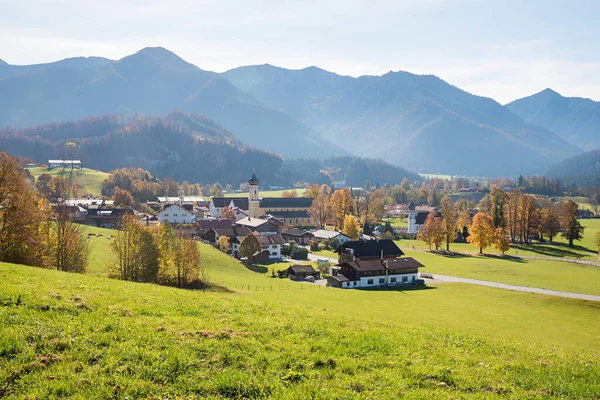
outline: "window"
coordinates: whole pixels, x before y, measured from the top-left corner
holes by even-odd
[[[367,282],[368,285],[372,285],[374,281],[372,280],[374,279],[368,279]]]
[[[407,276],[403,276],[402,278],[402,282],[405,283],[408,281],[408,277]]]
[[[357,286],[357,282],[355,280],[353,283],[354,286]]]
[[[396,277],[391,277],[390,282],[395,283],[396,281]]]
[[[411,279],[412,282],[416,281],[415,280],[415,276],[412,276]]]
[[[272,245],[272,248],[275,249],[277,248],[277,245]]]
[[[385,283],[385,279],[383,278],[379,278],[379,284],[384,284]]]

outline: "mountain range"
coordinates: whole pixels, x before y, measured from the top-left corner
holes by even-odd
[[[224,185],[228,183],[236,185],[247,180],[253,171],[260,177],[262,185],[274,185],[289,186],[297,182],[320,183],[362,186],[367,178],[373,183],[398,184],[406,177],[412,182],[422,180],[419,176],[400,167],[391,165],[379,160],[345,156],[320,159],[296,159],[285,160],[279,155],[247,146],[234,135],[211,120],[198,115],[180,112],[172,112],[163,117],[136,115],[126,119],[114,115],[110,115],[60,123],[51,123],[33,127],[16,129],[8,128],[0,129],[0,148],[10,154],[27,158],[42,164],[53,158],[81,159],[84,166],[104,171],[126,167],[144,168],[159,178],[171,177],[177,180],[210,184],[219,181]]]
[[[239,67],[221,74],[203,70],[163,48],[147,48],[116,61],[96,57],[68,59],[53,63],[24,66],[0,64],[0,126],[22,127],[51,122],[74,120],[89,116],[116,114],[125,118],[134,114],[164,115],[173,110],[196,113],[211,119],[249,146],[280,154],[285,158],[321,158],[354,155],[375,158],[420,172],[490,176],[542,173],[557,161],[580,153],[581,149],[545,127],[528,122],[492,99],[472,95],[431,75],[417,75],[400,71],[378,76],[351,77],[338,75],[315,67],[293,70],[267,65]]]
[[[566,185],[574,184],[582,187],[591,186],[600,187],[600,149],[588,152],[566,159],[553,166],[547,171],[546,175],[552,178],[558,179]]]
[[[571,97],[565,97],[551,89],[546,89],[541,92],[512,102],[506,105],[509,110],[526,121],[543,127],[557,134],[572,144],[577,146],[586,151],[600,148],[600,103],[587,98]]]

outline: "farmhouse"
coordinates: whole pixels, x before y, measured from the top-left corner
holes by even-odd
[[[257,253],[258,254],[266,253],[264,254],[269,256],[265,258],[272,260],[281,259],[281,245],[286,243],[281,236],[282,235],[277,234],[275,235],[258,235],[256,236],[261,246],[261,252]],[[232,246],[235,252],[239,249],[239,246],[245,237],[245,235],[241,235],[236,237],[232,243],[235,244]],[[259,260],[263,257],[258,258],[253,260]]]
[[[298,281],[304,281],[307,277],[311,276],[316,279],[320,279],[320,272],[316,271],[312,265],[294,265],[287,268],[287,273],[291,280]]]
[[[281,234],[286,242],[294,242],[300,245],[307,245],[314,236],[311,232],[303,230],[296,228],[290,228],[292,229],[284,230]]]
[[[114,205],[114,200],[107,200],[99,198],[93,197],[87,197],[85,198],[70,198],[65,200],[65,204],[71,206],[80,206],[86,208],[93,206],[109,206]]]
[[[317,230],[313,232],[313,238],[319,242],[333,241],[337,241],[338,244],[343,244],[352,239],[342,233],[335,231],[325,230]]]
[[[249,203],[247,198],[237,197],[212,197],[209,204],[209,209],[210,215],[214,218],[219,218],[222,210],[224,207],[235,208],[245,211],[249,209]]]
[[[231,246],[233,251],[237,251],[242,239],[249,234],[253,234],[248,228],[244,227],[239,227],[234,225],[230,225],[227,227],[215,227],[210,230],[203,235],[202,239],[214,244],[218,243],[219,238],[223,236],[227,237]],[[236,239],[241,238],[240,241]]]
[[[332,274],[328,279],[328,285],[341,288],[365,288],[383,286],[393,286],[407,284],[414,284],[418,282],[418,269],[424,266],[412,258],[407,258],[373,259],[349,261],[340,262],[338,269],[333,269]]]
[[[166,222],[174,224],[191,224],[195,222],[196,216],[193,211],[193,206],[190,204],[174,204],[172,205],[167,205],[164,209],[159,212],[158,217],[160,222],[162,223]]]
[[[48,160],[48,170],[55,169],[55,168],[76,169],[80,169],[82,168],[82,164],[80,160]]]
[[[83,221],[84,224],[89,225],[97,226],[97,227],[113,229],[119,224],[125,214],[133,215],[134,211],[131,207],[117,208],[105,208],[101,206],[91,206],[87,208],[87,213]]]

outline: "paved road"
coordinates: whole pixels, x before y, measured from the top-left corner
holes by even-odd
[[[433,274],[433,279],[425,279],[427,283],[454,282],[458,282],[484,286],[504,289],[509,290],[525,292],[548,295],[562,297],[588,300],[593,301],[600,301],[600,296],[596,295],[585,294],[552,290],[530,287],[513,285],[501,283],[485,281],[473,279],[457,277],[437,274]],[[336,259],[324,257],[309,253],[308,257],[310,261],[315,261],[319,259],[328,259],[330,262],[337,263]]]
[[[585,294],[552,290],[506,284],[472,279],[436,274],[432,274],[433,279],[425,279],[428,283],[449,282],[458,282],[484,286],[516,291],[526,292],[540,294],[586,300],[595,301],[600,301],[600,296],[596,295]]]

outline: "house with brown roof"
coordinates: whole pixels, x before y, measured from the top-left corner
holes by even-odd
[[[308,245],[310,241],[314,236],[310,231],[303,230],[296,228],[293,228],[282,231],[281,235],[286,242],[294,242],[300,245]]]
[[[307,277],[311,276],[315,279],[320,279],[320,272],[314,269],[313,265],[292,265],[287,269],[287,273],[291,280],[298,281],[304,281]]]
[[[415,284],[419,282],[418,273],[418,269],[424,267],[421,263],[410,257],[404,258],[374,259],[347,261],[341,262],[337,267],[339,268],[332,269],[332,275],[328,277],[328,285],[341,288],[366,288]]]
[[[393,240],[387,239],[380,240],[362,240],[350,241],[343,243],[334,251],[339,254],[339,262],[340,264],[347,261],[363,261],[376,259],[385,260],[403,256],[404,254],[401,249],[397,246]]]

